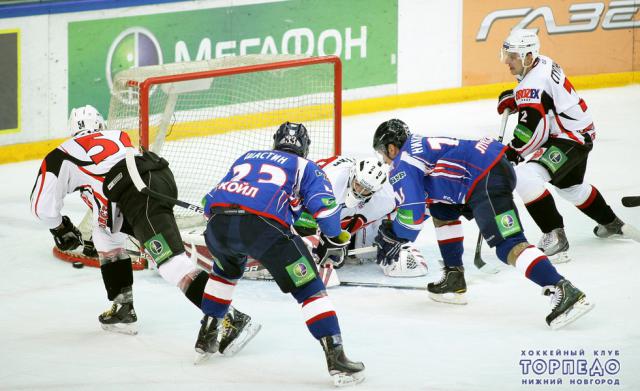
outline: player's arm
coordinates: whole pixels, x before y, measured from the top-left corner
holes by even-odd
[[[58,227],[62,222],[62,218],[61,211],[63,207],[63,200],[67,193],[68,175],[68,171],[62,167],[65,160],[65,153],[58,149],[55,149],[47,155],[40,166],[30,198],[32,214],[50,229]]]
[[[349,232],[341,229],[340,224],[340,208],[335,199],[331,185],[324,172],[314,163],[308,162],[304,169],[301,181],[300,191],[304,206],[316,221],[321,231],[320,238],[320,243],[317,249],[317,253],[320,259],[321,264],[330,261],[337,267],[343,264],[350,238]]]
[[[516,101],[511,90],[505,91],[500,95],[498,107],[498,112],[501,113],[506,109],[515,110],[518,116],[518,122],[513,132],[513,138],[508,146],[509,148],[506,153],[507,158],[511,161],[517,163],[521,162],[524,158],[540,148],[546,143],[549,138],[550,132],[550,125],[546,114],[553,106],[553,100],[543,89],[525,89],[528,91],[537,91],[535,92],[529,92],[529,97],[522,98],[523,102]],[[541,91],[541,96],[537,97],[538,91]],[[511,91],[511,95],[506,94]]]
[[[66,155],[60,149],[56,149],[45,157],[39,170],[30,198],[32,214],[41,221],[50,231],[53,236],[57,247],[62,250],[70,250],[82,244],[81,234],[77,228],[73,225],[67,216],[62,216],[61,212],[63,205],[63,199],[68,192],[69,174],[67,170],[63,167]]]
[[[384,265],[390,264],[397,261],[402,245],[416,239],[421,229],[426,216],[425,211],[425,201],[424,188],[422,183],[425,173],[425,168],[411,165],[404,161],[399,161],[399,163],[389,175],[396,197],[397,204],[396,215],[393,221],[383,221],[374,242],[378,249],[377,262]]]

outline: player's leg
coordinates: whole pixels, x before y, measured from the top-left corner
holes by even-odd
[[[558,210],[552,196],[544,185],[552,179],[546,168],[539,164],[534,162],[519,164],[515,169],[517,180],[516,190],[523,201],[527,210],[543,234],[538,243],[538,247],[544,251],[546,255],[550,257],[554,263],[562,263],[570,261],[568,254],[569,244],[564,229],[563,219]]]
[[[613,211],[597,188],[584,182],[584,178],[586,170],[588,153],[583,153],[581,163],[572,169],[566,176],[554,183],[558,188],[558,193],[565,199],[573,204],[582,212],[593,220],[599,224],[593,230],[595,235],[601,238],[616,237],[624,236],[626,231],[634,230],[635,229],[625,224]],[[627,235],[633,238],[633,235]]]
[[[466,282],[464,278],[464,269],[462,261],[464,233],[460,219],[461,211],[459,205],[435,204],[429,206],[429,210],[432,217],[439,248],[444,264],[442,277],[437,281],[428,284],[427,288],[430,298],[435,301],[452,304],[467,304],[466,295]]]
[[[102,313],[98,318],[104,330],[136,335],[137,331],[136,325],[137,317],[133,304],[132,286],[133,282],[133,274],[131,260],[124,249],[126,237],[123,233],[111,233],[107,228],[93,227],[93,238],[98,253],[102,278],[107,292],[108,300],[112,301],[111,307]]]
[[[489,172],[484,180],[480,181],[469,203],[473,211],[474,217],[484,238],[490,247],[495,247],[497,256],[502,262],[514,266],[528,279],[542,287],[544,295],[553,295],[552,306],[552,311],[546,318],[547,324],[554,328],[562,327],[588,312],[594,306],[586,301],[586,296],[561,275],[557,271],[548,258],[541,250],[528,243],[512,196],[512,191],[515,185],[515,176],[510,164],[501,162]]]
[[[257,216],[250,216],[245,219],[242,232],[250,232],[254,234],[245,236],[244,244],[252,257],[259,259],[270,272],[283,293],[291,293],[301,306],[308,330],[321,344],[325,353],[328,369],[336,385],[343,385],[361,382],[364,378],[364,364],[352,361],[346,357],[343,349],[341,332],[336,313],[332,303],[327,294],[325,286],[320,278],[311,254],[300,237],[295,235],[275,221]]]
[[[159,273],[167,282],[180,288],[189,301],[200,309],[205,286],[209,280],[209,273],[197,269],[194,263],[186,255],[182,239],[173,212],[173,205],[169,203],[150,197],[139,192],[132,186],[127,186],[128,173],[125,166],[118,164],[112,171],[118,170],[125,178],[112,187],[111,191],[128,224],[137,240],[144,245],[147,252],[155,261]],[[259,325],[253,323],[248,315],[233,309],[225,319],[222,343],[226,346],[234,344],[236,339],[253,337],[259,329]],[[160,168],[143,172],[141,176],[149,188],[173,197],[177,197],[177,189],[173,175],[167,167],[160,166]],[[118,175],[110,171],[111,176]]]
[[[197,352],[202,356],[196,360],[201,361],[217,351],[226,355],[231,355],[242,349],[259,330],[261,325],[253,323],[248,315],[239,312],[231,307],[232,297],[238,281],[243,275],[247,253],[242,241],[242,237],[250,233],[240,228],[240,222],[246,216],[229,216],[222,214],[215,214],[209,220],[205,234],[205,240],[208,249],[215,260],[208,276],[202,297],[202,304],[201,308],[204,314],[195,347]]]

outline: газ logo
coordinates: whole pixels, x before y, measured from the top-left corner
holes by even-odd
[[[163,63],[163,58],[160,46],[156,38],[149,30],[139,27],[133,27],[127,29],[118,35],[109,48],[106,64],[106,76],[110,90],[113,90],[113,78],[119,72],[130,68],[153,65],[158,65]]]
[[[494,11],[485,16],[476,35],[476,41],[485,41],[494,22],[500,19],[523,18],[514,27],[514,29],[526,28],[531,23],[539,17],[543,17],[548,34],[560,34],[591,31],[596,30],[605,6],[605,2],[593,2],[589,3],[572,4],[569,8],[570,19],[568,25],[557,25],[551,8],[547,6],[535,8],[524,8],[506,9]],[[601,26],[603,30],[636,28],[640,27],[640,20],[633,20],[634,15],[639,11],[638,3],[631,0],[621,1],[611,1],[603,19]]]

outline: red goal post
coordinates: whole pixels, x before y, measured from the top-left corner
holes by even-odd
[[[251,55],[203,61],[179,63],[134,68],[120,72],[114,77],[108,121],[108,128],[129,130],[141,147],[154,151],[167,159],[176,179],[180,199],[195,204],[220,180],[233,161],[249,149],[272,149],[272,136],[279,124],[287,121],[304,123],[309,131],[311,140],[309,158],[314,160],[338,154],[341,150],[342,70],[340,58],[334,56],[312,57],[281,55]],[[192,221],[202,222],[188,211],[177,207],[175,211],[181,226],[190,226]]]

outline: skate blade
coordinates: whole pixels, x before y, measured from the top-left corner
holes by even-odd
[[[595,304],[587,301],[586,297],[584,297],[577,302],[567,311],[559,316],[550,323],[551,329],[556,330],[561,328],[573,322],[579,318],[583,316],[594,308]]]
[[[340,387],[353,386],[363,382],[365,378],[364,374],[364,370],[359,372],[349,374],[349,373],[340,372],[332,375],[333,381],[335,387]]]
[[[548,257],[551,263],[554,264],[559,264],[566,263],[571,261],[571,259],[568,254],[568,252],[564,251],[566,252],[560,252],[554,255]]]
[[[466,297],[464,293],[453,293],[437,294],[429,292],[429,296],[433,301],[449,304],[462,305],[466,305],[467,301]]]
[[[199,365],[208,361],[212,354],[212,353],[201,351],[203,350],[197,349],[196,350],[196,355],[194,358],[194,365]]]
[[[245,347],[255,336],[261,329],[261,325],[250,321],[244,328],[237,338],[233,341],[221,352],[225,357],[229,357],[233,356]]]
[[[634,227],[627,224],[624,224],[621,228],[621,229],[623,233],[623,238],[631,239],[637,242],[640,242],[640,231]]]
[[[138,332],[136,323],[131,323],[129,324],[101,324],[102,329],[106,331],[124,334],[127,335],[137,335]]]
[[[477,268],[482,272],[488,274],[496,274],[500,272],[500,268],[497,267],[493,265],[486,263],[482,266]]]

